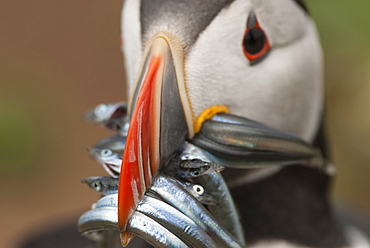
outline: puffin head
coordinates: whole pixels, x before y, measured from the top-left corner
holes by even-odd
[[[220,112],[228,112],[260,122],[276,129],[296,134],[310,143],[316,134],[321,117],[322,105],[322,58],[321,49],[314,25],[300,0],[210,0],[206,1],[190,0],[125,0],[122,23],[123,45],[127,77],[130,123],[120,178],[119,205],[119,222],[121,231],[125,230],[128,218],[135,208],[161,166],[165,164],[173,152],[184,140],[192,138],[202,126],[203,121]]]

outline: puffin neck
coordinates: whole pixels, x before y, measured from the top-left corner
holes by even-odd
[[[344,232],[333,216],[332,210],[329,203],[330,176],[324,174],[314,169],[298,165],[286,167],[269,177],[230,190],[236,205],[238,206],[245,235],[248,245],[264,241],[285,240],[301,246],[316,247],[344,247],[348,246]]]

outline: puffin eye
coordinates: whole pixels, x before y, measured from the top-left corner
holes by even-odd
[[[252,66],[253,65],[263,60],[267,55],[271,48],[267,38],[263,30],[260,26],[257,20],[255,13],[251,12],[248,18],[247,22],[247,26],[243,40],[243,52],[250,62]]]

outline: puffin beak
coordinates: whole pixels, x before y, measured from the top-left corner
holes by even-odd
[[[185,87],[184,76],[184,55],[182,46],[176,37],[167,33],[160,33],[150,40],[144,53],[144,58],[134,92],[130,100],[130,127],[128,131],[127,141],[123,156],[119,183],[118,200],[118,215],[120,231],[124,234],[129,219],[160,168],[165,165],[173,153],[185,139],[190,138],[194,135],[192,114]],[[122,240],[123,245],[130,241]],[[127,239],[131,236],[126,234]]]

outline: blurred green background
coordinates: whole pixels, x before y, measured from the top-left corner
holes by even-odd
[[[3,0],[1,4],[0,30],[0,177],[2,188],[0,210],[0,247],[12,247],[21,240],[36,232],[61,221],[75,218],[85,210],[97,199],[97,195],[79,182],[84,177],[105,174],[102,168],[90,158],[85,148],[112,133],[86,122],[83,118],[83,113],[101,102],[113,102],[122,100],[125,95],[124,76],[120,47],[120,16],[122,1],[79,0],[67,1],[39,0],[35,1]],[[370,101],[370,2],[366,0],[312,0],[307,2],[317,23],[326,56],[326,121],[333,159],[339,170],[334,189],[336,199],[347,202],[370,215],[370,162],[370,117],[369,113]]]

